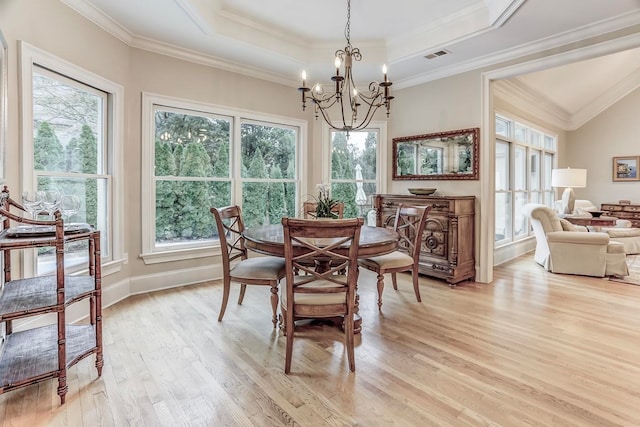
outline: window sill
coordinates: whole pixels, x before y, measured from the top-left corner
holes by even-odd
[[[145,264],[153,264],[176,261],[215,256],[220,254],[220,247],[216,247],[211,246],[207,247],[193,248],[172,250],[140,254],[140,258],[142,258]]]

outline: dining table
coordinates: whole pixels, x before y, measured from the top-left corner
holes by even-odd
[[[244,230],[245,247],[258,253],[284,258],[284,234],[282,224],[272,224],[248,228]],[[365,226],[361,228],[358,253],[358,258],[367,258],[382,255],[393,252],[398,248],[399,242],[399,234],[394,230],[382,227]],[[361,317],[357,313],[354,321],[354,332],[359,333],[361,329]],[[294,255],[298,255],[296,251],[306,250],[294,244]],[[356,314],[358,311],[358,297],[356,288]],[[327,260],[319,260],[318,265],[321,267]],[[345,255],[349,247],[344,247]]]

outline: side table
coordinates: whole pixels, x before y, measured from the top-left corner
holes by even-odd
[[[564,218],[573,224],[583,226],[606,227],[615,227],[618,218],[609,216],[602,216],[598,217],[566,217]]]

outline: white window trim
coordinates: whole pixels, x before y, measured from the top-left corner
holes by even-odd
[[[120,85],[27,43],[19,40],[19,81],[21,105],[20,124],[22,142],[21,161],[22,173],[20,194],[26,189],[31,189],[35,181],[33,170],[33,87],[32,80],[34,64],[51,70],[108,93],[110,100],[109,104],[110,130],[108,138],[109,173],[112,180],[112,194],[107,195],[111,205],[111,236],[101,236],[102,240],[110,238],[111,258],[102,262],[109,267],[102,270],[103,277],[118,272],[127,261],[128,256],[124,251],[124,203],[123,154],[122,149],[124,138],[124,88]],[[35,271],[34,256],[25,256],[22,274]]]
[[[371,121],[368,127],[360,131],[374,130],[378,130],[379,134],[378,149],[376,166],[377,174],[376,187],[379,194],[385,194],[387,191],[387,170],[388,164],[387,160],[388,156],[387,125],[387,121]],[[327,124],[323,122],[322,131],[322,183],[326,183],[330,182],[331,150],[331,139],[330,139],[332,128]],[[333,126],[340,126],[339,122],[333,122]]]
[[[232,158],[231,173],[232,191],[232,204],[240,200],[242,180],[239,176],[241,145],[233,142],[240,141],[240,126],[243,121],[272,123],[278,125],[295,127],[299,129],[298,163],[299,167],[297,171],[299,184],[298,193],[306,186],[306,177],[303,172],[307,170],[307,121],[285,117],[173,97],[158,94],[142,92],[142,182],[142,218],[155,218],[155,194],[153,189],[154,153],[153,135],[154,123],[154,105],[159,105],[229,117],[233,122],[230,151]],[[141,227],[142,237],[142,252],[140,256],[146,264],[151,264],[215,256],[220,254],[220,245],[210,243],[191,246],[187,245],[178,246],[171,248],[157,248],[155,244],[155,229],[154,220],[142,221]]]
[[[495,109],[493,117],[494,126],[493,145],[499,140],[510,145],[510,157],[509,164],[511,169],[510,174],[513,174],[514,158],[513,146],[520,146],[524,148],[526,160],[525,165],[527,169],[526,180],[526,193],[528,197],[535,191],[529,190],[530,184],[530,161],[530,150],[534,149],[539,151],[541,155],[541,160],[547,152],[553,154],[554,158],[552,168],[557,167],[558,157],[558,134],[542,125],[525,119],[515,114],[498,109]],[[525,142],[520,141],[515,138],[515,127],[516,123],[527,128],[527,135],[531,130],[542,133],[541,146],[535,146],[531,145],[529,140]],[[499,250],[516,244],[520,242],[534,237],[534,233],[531,229],[525,234],[515,235],[513,228],[513,216],[512,219],[512,238],[498,241],[494,241],[494,250]],[[499,135],[495,133],[495,122],[497,116],[512,123],[511,134],[507,136],[503,135]],[[544,136],[550,136],[554,138],[556,142],[556,149],[549,149],[544,146]],[[512,188],[504,193],[510,193],[511,197],[512,209],[515,209],[515,195],[518,191]],[[538,191],[541,195],[543,204],[546,191],[541,184],[541,189]],[[554,200],[556,196],[556,190],[552,189]],[[496,193],[494,184],[494,203]],[[541,161],[541,171],[544,166]],[[494,239],[495,237],[495,227],[494,229]],[[495,157],[495,148],[494,150],[494,159]]]

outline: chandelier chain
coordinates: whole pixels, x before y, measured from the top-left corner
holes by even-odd
[[[351,48],[350,37],[350,21],[351,11],[350,0],[348,0],[347,3],[347,21],[345,29],[345,35],[347,42],[347,46]]]

